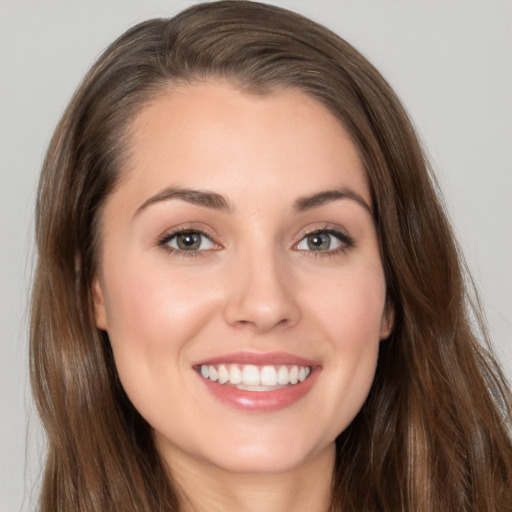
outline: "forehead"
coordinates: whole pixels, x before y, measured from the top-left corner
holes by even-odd
[[[319,190],[335,187],[350,186],[370,204],[370,199],[366,176],[357,149],[340,121],[321,103],[300,91],[292,89],[279,89],[266,94],[255,94],[242,91],[229,83],[209,81],[190,85],[182,85],[161,93],[139,112],[130,128],[126,180],[138,195],[153,194],[159,189],[170,186],[193,186],[238,195],[248,194],[261,196],[293,194],[297,196],[308,194],[315,188]]]

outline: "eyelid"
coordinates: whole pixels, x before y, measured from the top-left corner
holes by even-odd
[[[309,235],[321,232],[330,232],[345,237],[350,238],[350,236],[346,229],[336,224],[326,222],[305,226],[296,236],[297,243],[305,237]]]

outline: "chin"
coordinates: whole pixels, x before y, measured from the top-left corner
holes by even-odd
[[[319,439],[297,431],[290,436],[289,429],[280,429],[276,432],[269,432],[253,433],[251,440],[244,436],[238,437],[227,435],[223,442],[216,444],[212,443],[195,453],[206,462],[226,472],[242,474],[280,474],[292,471],[306,465],[311,460],[317,457],[334,455],[335,449],[335,437],[333,433],[332,439],[326,438]]]
[[[217,458],[212,463],[219,469],[230,473],[245,474],[281,474],[294,471],[302,466],[306,466],[308,462],[320,454],[313,452],[305,452],[304,449],[295,451],[286,447],[276,450],[271,449],[267,447],[258,447],[252,450],[251,447],[245,447],[241,450],[235,450],[230,456]],[[327,448],[335,449],[334,441],[329,447],[324,447],[322,451],[326,451]]]

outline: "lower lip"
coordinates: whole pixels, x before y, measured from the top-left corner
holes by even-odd
[[[290,406],[298,401],[306,395],[313,387],[320,372],[320,367],[313,369],[309,377],[302,382],[288,387],[270,391],[250,391],[238,389],[234,387],[215,382],[198,375],[210,392],[220,401],[234,408],[245,411],[256,412],[268,412],[277,411]]]

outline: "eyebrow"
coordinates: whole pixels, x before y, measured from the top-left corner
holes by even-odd
[[[138,216],[143,210],[156,203],[177,199],[193,204],[216,210],[225,211],[229,213],[235,210],[232,204],[223,196],[214,192],[187,188],[175,187],[168,187],[149,198],[140,206],[136,210],[134,217]],[[373,213],[371,208],[361,195],[347,188],[339,188],[341,189],[326,190],[311,195],[298,198],[293,205],[293,211],[298,213],[322,206],[330,202],[342,199],[349,199],[354,201],[364,208],[373,217]]]
[[[340,189],[327,190],[319,192],[309,196],[301,197],[295,201],[293,209],[296,212],[303,212],[313,208],[319,207],[336,200],[345,199],[353,200],[361,206],[373,217],[373,212],[370,206],[361,195],[350,189],[346,188],[338,188]]]
[[[216,210],[231,212],[233,208],[226,198],[219,194],[213,192],[179,187],[169,187],[160,191],[156,194],[148,199],[140,206],[136,210],[134,217],[138,216],[141,212],[150,206],[157,203],[174,199],[178,199],[193,204]]]

